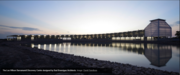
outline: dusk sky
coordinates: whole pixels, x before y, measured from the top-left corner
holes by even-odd
[[[174,37],[175,32],[180,30],[179,29],[179,22],[180,24],[179,15],[179,0],[167,1],[168,0],[159,1],[155,1],[151,0],[147,1],[131,1],[133,0],[127,1],[122,0],[118,1],[106,1],[108,0],[102,1],[83,1],[80,0],[76,1],[0,1],[0,38],[6,38],[7,35],[22,35],[39,34],[52,35],[75,34],[91,34],[106,33],[123,32],[128,31],[141,30],[145,28],[150,22],[150,20],[157,19],[157,18],[164,19],[165,19],[168,24],[172,27],[172,36]]]

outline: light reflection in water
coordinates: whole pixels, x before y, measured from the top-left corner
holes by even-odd
[[[171,59],[172,55],[172,52],[171,47],[167,46],[155,45],[158,47],[154,48],[152,45],[151,43],[149,46],[150,47],[145,49],[145,54],[146,58],[150,61],[152,65],[160,67],[163,66],[165,66],[167,62]]]
[[[54,44],[54,51],[56,51],[56,44]]]
[[[68,53],[70,53],[70,43],[69,42],[67,47],[68,49]]]
[[[38,44],[38,49],[40,49],[40,44]]]
[[[34,48],[34,44],[31,44],[31,48]]]
[[[49,44],[49,49],[51,52],[51,44]]]
[[[163,70],[168,70],[172,69],[171,65],[180,65],[174,62],[171,62],[172,56],[172,50],[171,46],[165,46],[156,44],[152,44],[134,43],[100,43],[102,44],[94,43],[60,43],[58,44],[53,44],[54,50],[53,51],[54,51],[71,54],[84,56],[92,58],[94,58],[102,60],[109,60],[114,62],[127,63],[134,65],[149,67],[150,67]],[[44,49],[49,49],[51,52],[52,50],[51,46],[52,44],[49,44],[49,48],[44,43]],[[40,44],[37,45],[31,44],[32,49],[33,48],[37,46],[40,48]],[[175,66],[177,68],[174,70],[171,71],[178,71],[179,69],[179,68]],[[170,63],[167,65],[165,64]],[[165,67],[160,67],[163,66]]]
[[[61,44],[59,44],[59,52],[61,52]]]
[[[44,50],[46,50],[46,44],[44,44]]]
[[[66,43],[63,43],[64,48],[62,49],[64,49],[63,52],[66,53]]]

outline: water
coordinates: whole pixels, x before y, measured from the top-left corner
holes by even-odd
[[[54,51],[62,53],[72,54],[80,56],[83,56],[91,58],[95,58],[101,60],[105,60],[113,62],[126,63],[139,66],[148,67],[163,70],[177,72],[179,72],[179,58],[180,56],[179,51],[179,47],[177,46],[167,45],[153,44],[135,43],[72,43],[69,42],[65,43],[47,44],[35,44],[27,45],[33,48],[43,49],[45,50]]]

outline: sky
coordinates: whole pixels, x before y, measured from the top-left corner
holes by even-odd
[[[165,19],[168,24],[172,27],[172,35],[174,38],[176,31],[179,31],[179,26],[180,22],[179,17],[179,0],[167,0],[155,1],[151,0],[143,1],[139,0],[135,1],[131,0],[127,1],[121,0],[118,1],[114,0],[115,1],[106,0],[92,1],[88,0],[84,1],[80,0],[74,1],[62,1],[64,0],[56,1],[58,0],[51,1],[45,0],[47,1],[0,1],[0,38],[6,38],[6,36],[11,35],[39,35],[37,34],[44,35],[55,35],[78,34],[94,34],[107,33],[122,32],[138,30],[143,30],[149,24],[151,20],[159,18],[161,19]]]

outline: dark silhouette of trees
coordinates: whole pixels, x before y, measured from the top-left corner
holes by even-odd
[[[180,38],[180,31],[176,31],[176,35],[175,33],[176,37]]]

